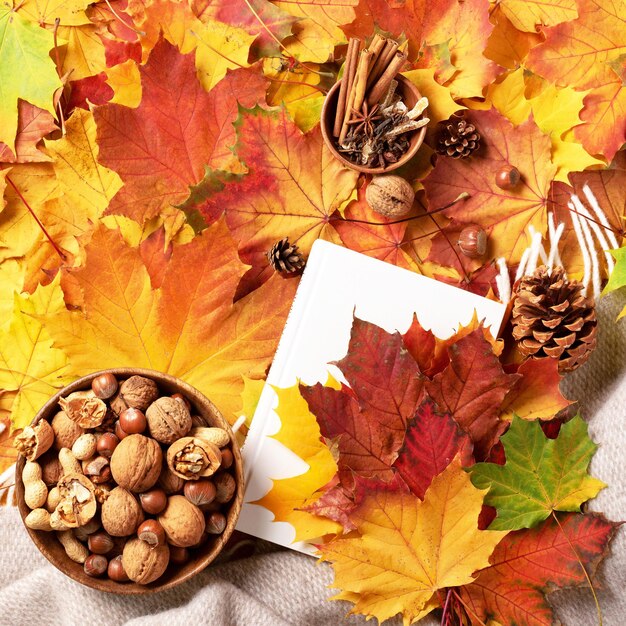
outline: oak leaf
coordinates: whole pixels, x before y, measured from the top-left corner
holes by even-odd
[[[462,466],[470,466],[473,462],[472,450],[473,446],[468,434],[462,432],[450,415],[437,413],[433,402],[429,398],[425,398],[408,425],[403,445],[394,464],[395,468],[414,494],[422,500],[433,479],[441,473],[458,454]]]
[[[182,202],[189,194],[189,186],[196,184],[203,178],[205,165],[226,170],[239,169],[238,162],[230,150],[236,139],[233,123],[237,116],[238,97],[232,82],[242,79],[240,101],[243,106],[252,106],[264,91],[265,82],[261,77],[235,72],[210,93],[205,93],[197,80],[193,55],[182,55],[169,43],[163,41],[154,48],[146,65],[140,68],[143,95],[140,106],[133,109],[117,104],[102,105],[93,112],[98,129],[99,161],[119,174],[125,184],[112,200],[107,212],[127,216],[141,222],[156,215],[166,206]]]
[[[587,585],[587,580],[583,566],[591,578],[604,555],[617,525],[597,515],[568,514],[546,520],[536,528],[512,532],[505,536],[495,549],[489,567],[480,571],[475,581],[461,589],[461,596],[469,607],[473,619],[472,623],[477,625],[489,618],[496,619],[503,624],[516,624],[527,626],[551,626],[554,622],[553,610],[544,597],[556,588]]]
[[[425,389],[441,411],[449,413],[464,431],[468,433],[473,440],[477,458],[481,459],[485,457],[505,426],[498,418],[501,403],[518,378],[517,375],[505,373],[490,344],[484,337],[482,328],[478,328],[448,347],[450,362],[443,371],[435,375],[433,379],[425,383]]]
[[[439,605],[437,590],[467,584],[474,580],[473,572],[488,566],[491,552],[506,533],[478,530],[477,524],[484,493],[474,488],[457,459],[433,480],[422,501],[414,495],[384,490],[370,492],[350,515],[358,531],[318,546],[322,560],[331,561],[335,572],[334,586],[343,590],[332,599],[349,600],[356,604],[352,612],[376,617],[380,622],[401,612],[406,626],[427,614]]]
[[[340,526],[335,522],[303,510],[321,495],[320,490],[329,483],[337,471],[337,465],[330,451],[321,440],[319,427],[314,416],[309,411],[298,389],[298,385],[287,389],[276,389],[278,400],[277,413],[281,420],[280,430],[273,437],[292,451],[308,466],[303,472],[288,478],[273,479],[273,488],[262,498],[254,503],[266,507],[274,513],[275,521],[289,522],[296,528],[296,541],[312,539],[340,531]]]
[[[62,86],[49,53],[54,45],[54,40],[52,34],[27,20],[6,0],[0,2],[0,83],[2,87],[2,97],[0,101],[0,141],[15,154],[15,140],[18,127],[18,99],[22,99],[54,115],[53,97],[54,91]],[[14,68],[21,68],[18,73]]]
[[[582,503],[596,496],[605,484],[587,474],[587,468],[597,446],[588,436],[586,423],[579,417],[574,418],[562,426],[556,440],[546,438],[539,423],[514,417],[508,431],[502,438],[507,462],[502,466],[491,463],[479,463],[471,469],[472,483],[480,488],[490,488],[484,502],[495,507],[499,513],[489,528],[500,530],[514,530],[533,527],[548,517],[554,511],[578,511]]]
[[[20,163],[50,161],[49,157],[37,148],[41,139],[57,128],[53,117],[49,112],[32,105],[24,100],[18,100],[18,119],[17,134],[15,140],[15,154],[6,144],[0,143],[0,162],[9,163]]]
[[[509,121],[494,110],[472,112],[468,117],[475,123],[481,134],[483,146],[479,159],[459,159],[439,158],[434,169],[423,182],[430,207],[444,206],[457,198],[460,193],[467,192],[470,197],[446,210],[446,216],[468,223],[477,223],[487,231],[490,237],[490,254],[494,257],[505,257],[511,264],[519,261],[528,244],[526,232],[527,226],[533,226],[537,232],[544,232],[546,228],[546,208],[550,185],[557,168],[550,160],[550,141],[530,119],[513,130]],[[521,174],[523,182],[512,190],[501,190],[495,183],[495,172],[510,163],[515,165]]]

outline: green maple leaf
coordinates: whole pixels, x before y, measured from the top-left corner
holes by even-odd
[[[0,142],[7,144],[14,151],[14,143],[17,130],[18,114],[18,97],[54,114],[53,99],[54,91],[62,85],[49,54],[54,45],[53,34],[21,17],[6,0],[1,0],[0,5]]]
[[[562,426],[557,438],[553,440],[546,438],[538,421],[527,421],[515,416],[508,431],[502,438],[507,460],[504,466],[491,463],[478,463],[471,470],[471,480],[477,488],[490,488],[484,502],[497,508],[497,516],[489,528],[493,530],[514,530],[533,527],[545,519],[554,511],[578,511],[582,503],[596,496],[605,484],[587,474],[587,468],[597,446],[588,436],[586,423],[578,416]]]
[[[616,264],[604,289],[603,295],[610,293],[626,286],[626,247],[621,248],[609,251],[616,260]],[[617,319],[626,316],[626,306],[619,315]]]

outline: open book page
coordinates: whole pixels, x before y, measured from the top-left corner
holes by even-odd
[[[375,324],[390,332],[407,332],[415,313],[421,325],[442,339],[452,336],[460,324],[469,324],[475,310],[479,318],[497,334],[505,312],[504,305],[324,241],[317,241],[313,247],[251,425],[243,450],[247,486],[242,512],[236,528],[255,536],[307,553],[313,552],[308,543],[294,542],[295,532],[293,526],[284,522],[273,522],[273,513],[263,507],[251,503],[261,498],[272,488],[272,480],[292,477],[307,471],[309,465],[272,437],[280,428],[280,420],[274,410],[277,404],[277,397],[272,386],[284,388],[292,386],[299,380],[308,385],[326,382],[329,373],[338,380],[345,382],[339,370],[328,363],[341,359],[347,353],[353,316]]]

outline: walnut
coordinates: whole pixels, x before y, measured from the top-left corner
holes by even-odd
[[[141,434],[134,434],[126,437],[117,445],[110,459],[110,467],[113,478],[118,485],[138,493],[150,489],[156,482],[161,471],[162,459],[162,452],[158,442]]]
[[[167,452],[167,462],[171,471],[178,476],[186,480],[195,480],[213,475],[221,465],[221,452],[217,446],[197,437],[184,437],[172,443]]]
[[[75,528],[87,524],[96,514],[97,506],[93,484],[84,475],[77,473],[70,473],[63,476],[57,485],[61,499],[51,516],[51,523],[54,528],[57,520],[67,528]]]
[[[22,454],[29,461],[33,461],[45,453],[53,445],[55,436],[54,432],[49,422],[42,419],[34,426],[27,426],[20,434],[16,436],[14,444],[20,454]]]
[[[121,383],[118,394],[115,396],[116,404],[121,400],[126,404],[125,408],[132,407],[144,411],[159,397],[159,392],[156,384],[153,380],[140,376],[134,375]],[[118,412],[112,400],[111,406],[115,412]]]
[[[172,472],[167,464],[166,458],[163,458],[163,466],[158,481],[159,486],[169,495],[182,491],[186,481]]]
[[[410,183],[405,179],[395,175],[383,175],[373,178],[367,187],[366,192],[366,200],[370,207],[377,213],[386,217],[400,217],[407,214],[411,210],[415,195],[414,191]]]
[[[205,528],[205,520],[202,511],[196,506],[190,502],[182,495],[173,495],[168,499],[168,503],[166,508],[157,518],[165,530],[168,542],[174,546],[183,547],[189,547],[198,543],[203,535]]]
[[[101,425],[107,413],[107,407],[104,401],[96,397],[92,390],[87,391],[79,391],[71,393],[67,398],[61,398],[59,401],[60,406],[69,418],[83,428],[94,428]]]
[[[118,537],[127,536],[133,534],[144,519],[143,511],[136,497],[129,491],[122,487],[115,487],[110,493],[102,505],[101,518],[103,527],[111,536]]]
[[[149,433],[153,438],[162,443],[169,444],[186,435],[192,427],[192,422],[190,414],[185,404],[170,397],[161,397],[152,403],[146,411],[146,415]]]
[[[169,549],[167,545],[153,547],[137,538],[133,538],[128,541],[124,547],[122,558],[122,563],[124,570],[129,578],[133,581],[140,584],[148,584],[158,579],[165,571],[169,562]]]
[[[55,434],[54,447],[57,451],[63,448],[67,448],[71,449],[76,440],[85,431],[79,425],[71,420],[64,411],[59,411],[53,418],[51,422],[51,426]]]

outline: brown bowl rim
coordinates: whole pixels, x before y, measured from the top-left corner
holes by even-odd
[[[396,163],[390,164],[384,168],[370,168],[353,163],[344,157],[335,147],[328,119],[329,111],[341,84],[339,79],[326,95],[322,109],[320,121],[320,125],[323,139],[325,144],[335,158],[351,169],[362,173],[371,174],[381,174],[388,173],[401,167],[413,158],[423,143],[427,132],[427,127],[425,126],[415,131],[410,132],[408,136],[417,137],[414,143],[407,151]],[[407,78],[401,74],[397,74],[395,80],[402,84],[404,88],[410,89],[418,99],[422,97],[417,87]]]
[[[232,429],[221,413],[210,400],[194,387],[182,380],[165,373],[143,368],[112,368],[91,373],[74,381],[60,390],[47,401],[32,420],[31,425],[35,425],[38,421],[52,416],[58,409],[58,402],[61,397],[70,393],[90,387],[92,379],[104,373],[111,373],[120,378],[136,375],[152,378],[156,383],[178,388],[179,391],[188,397],[199,415],[211,418],[211,423],[225,429],[229,434],[232,447],[237,485],[236,495],[228,511],[226,529],[215,541],[211,549],[198,560],[192,559],[181,567],[187,570],[182,574],[175,572],[167,582],[159,584],[158,580],[148,585],[141,585],[133,582],[117,583],[106,578],[95,578],[87,576],[81,569],[66,569],[47,548],[45,538],[53,536],[51,532],[32,530],[25,525],[24,520],[30,511],[24,500],[24,487],[21,476],[26,459],[23,455],[18,455],[16,463],[15,490],[18,507],[22,521],[33,542],[46,559],[65,575],[83,585],[100,591],[125,595],[137,595],[169,590],[187,581],[202,571],[217,558],[233,532],[241,511],[245,489],[242,457],[240,449]],[[69,565],[69,558],[65,557]]]

